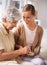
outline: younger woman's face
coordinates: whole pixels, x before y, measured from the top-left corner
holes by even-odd
[[[27,23],[26,24],[32,23],[34,21],[35,17],[35,15],[32,15],[31,11],[26,11],[22,13],[23,20]]]

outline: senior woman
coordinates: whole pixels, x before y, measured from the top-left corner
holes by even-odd
[[[16,63],[18,62],[14,61],[16,60],[14,59],[20,55],[27,54],[29,52],[29,48],[27,46],[23,48],[16,50],[14,50],[15,44],[13,31],[12,33],[11,29],[16,26],[17,21],[20,17],[20,14],[17,8],[13,7],[9,7],[5,10],[5,14],[3,18],[2,17],[2,22],[0,22],[0,65],[20,65]],[[12,60],[13,60],[13,61],[12,62]]]

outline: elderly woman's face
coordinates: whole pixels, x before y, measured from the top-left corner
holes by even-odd
[[[16,25],[18,21],[14,19],[12,20],[14,21],[10,21],[8,22],[7,18],[3,18],[3,22],[7,22],[8,29],[10,30],[15,27],[16,27]]]
[[[10,21],[8,27],[9,25],[9,29],[11,29],[15,27],[16,27],[16,25],[18,21],[17,20],[13,20],[11,23]]]
[[[6,19],[7,19],[9,26],[8,24],[9,29],[11,29],[16,26],[17,22],[21,17],[19,12],[17,8],[13,7],[8,7],[10,8],[6,9]]]
[[[16,26],[18,20],[21,18],[20,13],[17,8],[13,7],[8,7],[10,8],[6,9],[6,18],[9,24],[8,27],[9,25],[9,29],[11,29]]]

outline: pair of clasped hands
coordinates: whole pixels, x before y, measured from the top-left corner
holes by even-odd
[[[19,46],[19,48],[20,48],[22,53],[27,55],[28,56],[33,56],[35,54],[31,52],[31,49],[29,45],[24,46],[26,47]]]

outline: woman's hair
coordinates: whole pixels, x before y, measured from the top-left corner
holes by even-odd
[[[35,15],[35,7],[33,5],[29,4],[28,4],[24,6],[23,11],[23,12],[27,11],[31,11],[31,14],[34,15]]]

